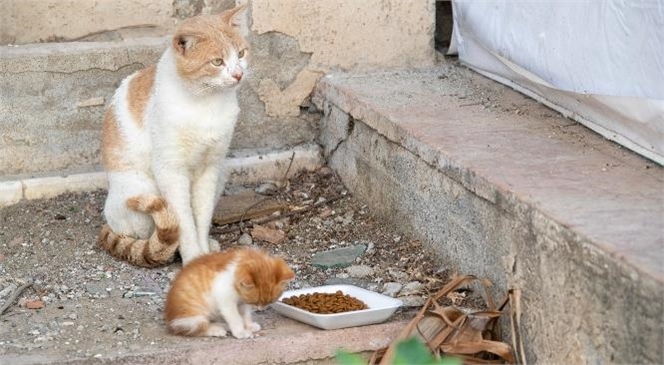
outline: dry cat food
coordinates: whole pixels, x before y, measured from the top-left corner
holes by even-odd
[[[340,289],[334,293],[320,293],[316,292],[308,294],[302,294],[298,296],[293,296],[282,300],[283,303],[314,313],[325,314],[339,313],[365,309],[369,308],[364,302],[347,294],[344,294]]]

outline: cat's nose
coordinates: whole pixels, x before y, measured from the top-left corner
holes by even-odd
[[[232,77],[236,79],[238,81],[240,81],[242,79],[243,75],[244,74],[240,71],[232,73]]]

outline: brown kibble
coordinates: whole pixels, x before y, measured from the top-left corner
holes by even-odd
[[[289,298],[284,298],[281,302],[313,313],[324,314],[339,313],[367,309],[368,307],[365,303],[339,290],[334,293],[320,293],[316,292],[308,294],[302,294],[298,296],[293,296]]]

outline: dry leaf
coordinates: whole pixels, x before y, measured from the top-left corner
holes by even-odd
[[[44,302],[40,300],[29,300],[25,302],[25,307],[29,309],[40,309],[44,307]]]
[[[427,346],[435,356],[446,355],[454,355],[463,359],[464,364],[494,364],[515,363],[515,353],[520,353],[519,363],[526,364],[521,341],[521,351],[500,340],[502,334],[499,325],[500,316],[511,314],[512,324],[512,338],[520,337],[519,329],[520,309],[518,302],[520,292],[510,291],[510,295],[500,307],[496,307],[489,289],[491,284],[488,280],[469,276],[456,276],[440,290],[430,298],[416,315],[402,330],[389,347],[376,351],[371,358],[370,364],[389,364],[394,354],[394,349],[399,341],[412,336],[419,337]],[[451,306],[443,307],[437,301],[444,297],[448,297],[454,301],[462,299],[466,296],[453,291],[458,288],[473,281],[479,283],[485,288],[486,294],[485,300],[489,310],[466,314]],[[509,303],[511,313],[504,309]]]
[[[259,240],[265,241],[274,244],[280,244],[285,240],[286,236],[284,232],[280,230],[272,229],[263,226],[257,225],[252,228],[251,233],[252,238]]]
[[[333,210],[332,209],[328,207],[324,207],[318,215],[319,218],[324,219],[328,217],[333,214]]]

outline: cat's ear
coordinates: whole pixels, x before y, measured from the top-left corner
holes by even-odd
[[[244,276],[240,278],[239,282],[241,287],[244,289],[250,289],[255,287],[255,282],[253,278],[249,275],[244,275]]]
[[[277,273],[280,284],[284,285],[294,279],[295,275],[293,271],[289,268],[285,261],[281,258],[277,258]]]
[[[179,54],[184,55],[190,50],[197,44],[199,40],[199,36],[188,34],[176,34],[173,39],[173,47]]]
[[[239,27],[240,23],[237,17],[242,11],[246,9],[246,4],[241,4],[232,9],[227,10],[219,14],[223,23],[229,25],[233,27]]]

